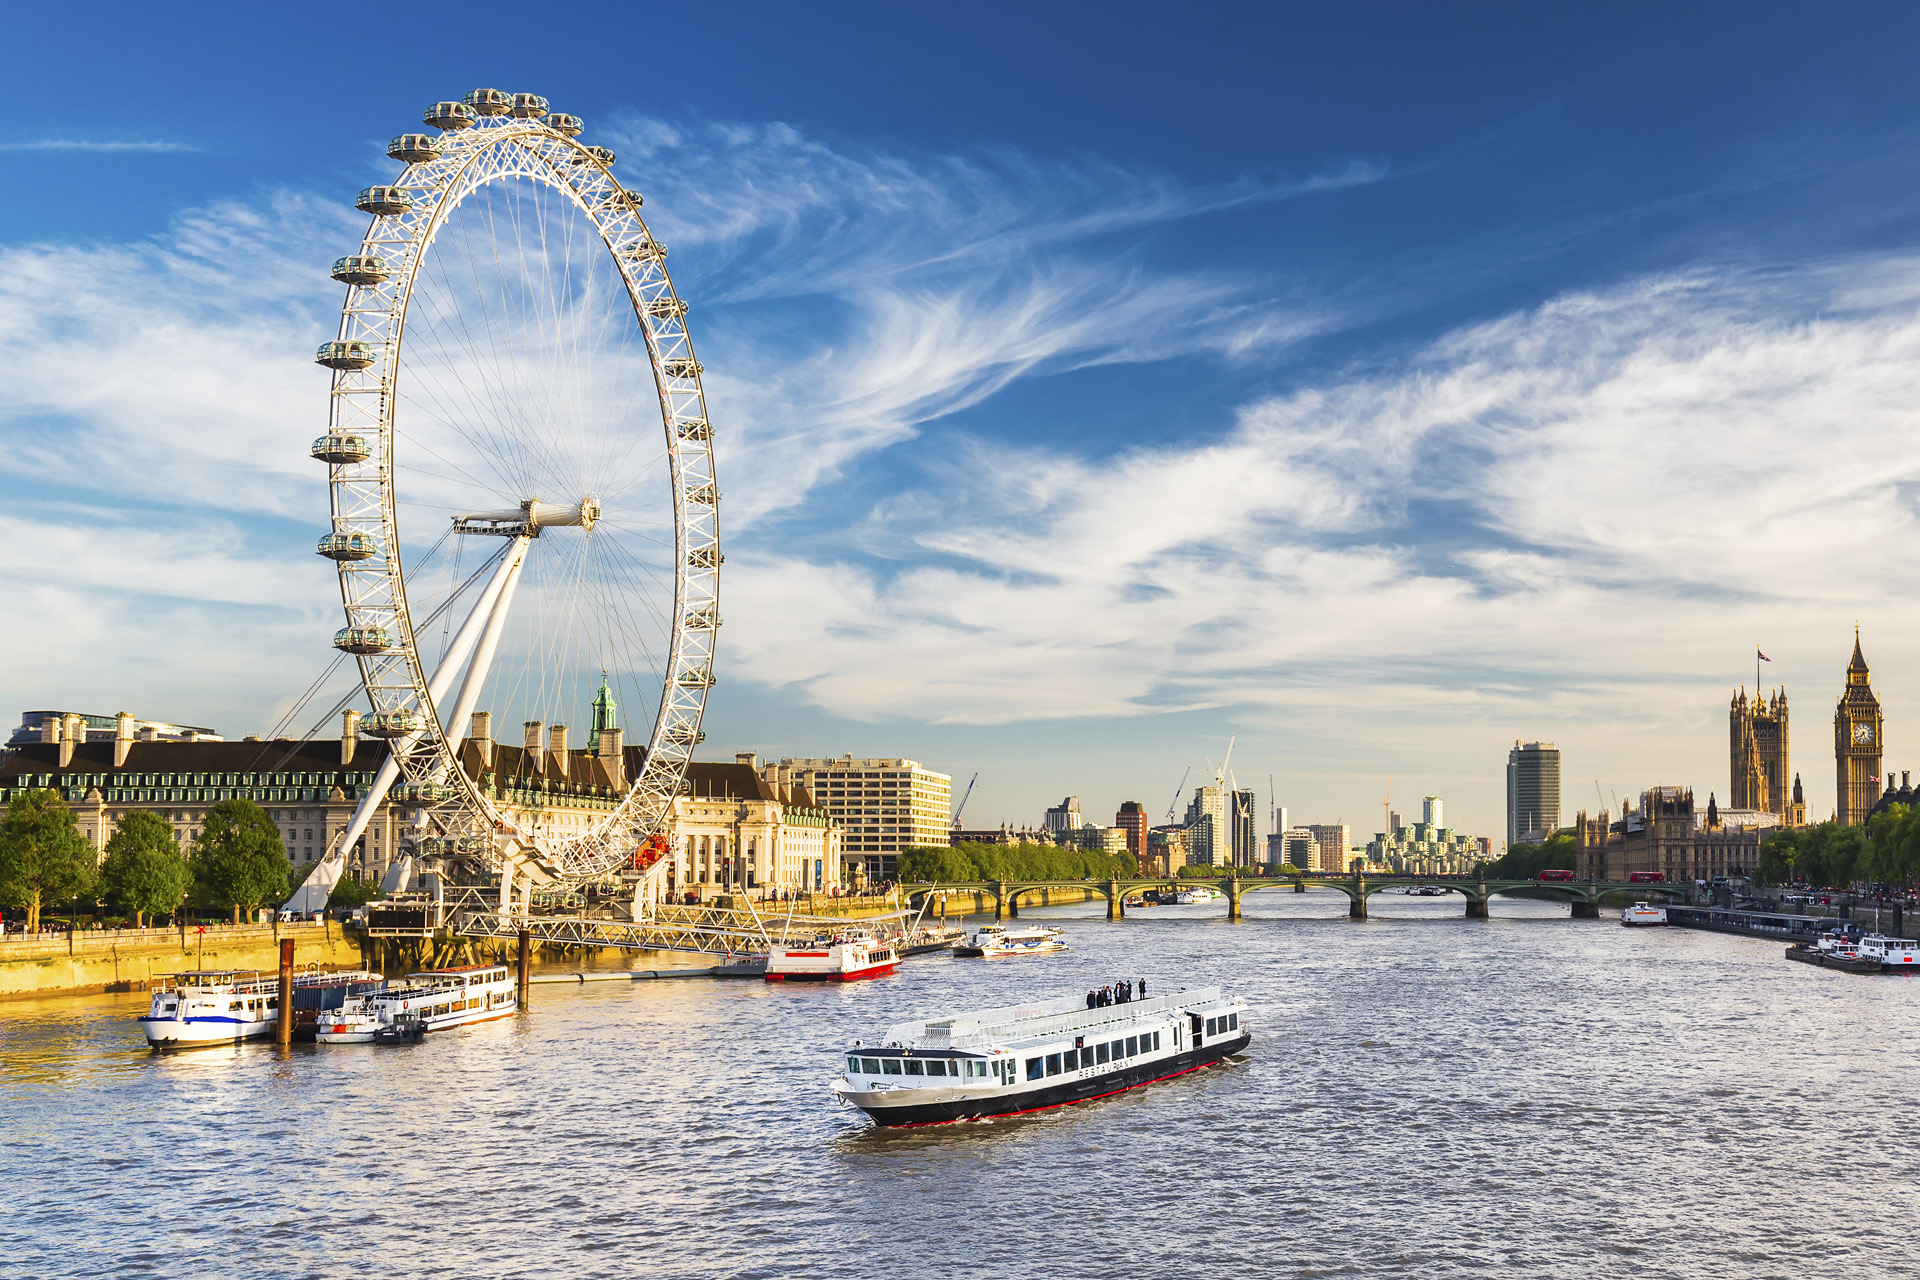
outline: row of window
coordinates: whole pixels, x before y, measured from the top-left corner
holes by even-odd
[[[1238,1029],[1238,1017],[1237,1013],[1207,1019],[1205,1025],[1205,1033],[1210,1036]]]
[[[253,787],[276,786],[314,786],[331,787],[340,778],[349,786],[371,785],[372,774],[294,773],[79,773],[37,774],[37,785],[44,788],[56,785],[64,787],[173,787],[238,786]],[[19,783],[23,786],[36,785],[36,775],[20,775]]]
[[[952,1060],[936,1058],[890,1057],[882,1059],[848,1058],[850,1074],[961,1077],[971,1078],[987,1076],[990,1063],[976,1060]],[[999,1063],[990,1064],[997,1068]]]
[[[1161,1032],[1155,1031],[1112,1041],[1025,1060],[1026,1078],[1031,1080],[1124,1060],[1137,1054],[1159,1050],[1161,1046]]]

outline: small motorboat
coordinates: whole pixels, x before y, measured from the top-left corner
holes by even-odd
[[[424,1038],[426,1024],[417,1013],[404,1013],[395,1016],[392,1021],[377,1026],[371,1033],[371,1043],[378,1044],[416,1043]]]
[[[1877,961],[1884,970],[1907,971],[1920,969],[1920,943],[1913,939],[1875,934],[1862,935],[1856,948],[1861,957]]]
[[[1666,925],[1668,921],[1665,908],[1655,906],[1643,901],[1621,910],[1620,923],[1624,926],[1649,926]]]
[[[1144,894],[1136,893],[1123,896],[1122,905],[1127,908],[1142,908],[1150,905],[1147,898]],[[1157,894],[1154,901],[1157,905]]]

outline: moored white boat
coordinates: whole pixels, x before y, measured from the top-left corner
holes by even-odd
[[[334,1015],[315,1024],[315,1040],[325,1044],[374,1043],[377,1031],[399,1022],[417,1022],[422,1031],[437,1031],[509,1016],[515,1013],[517,982],[506,965],[476,965],[417,972],[381,991],[354,998]]]
[[[892,1026],[879,1046],[854,1042],[831,1089],[842,1102],[862,1110],[883,1126],[910,1126],[1030,1112],[1106,1096],[1209,1066],[1244,1048],[1250,1041],[1246,1002],[1210,987],[1089,1009],[1078,996]]]
[[[777,946],[769,954],[764,978],[770,982],[801,981],[853,981],[882,976],[898,967],[901,958],[899,950],[891,941],[863,938],[841,937],[817,941],[812,944]]]
[[[1876,934],[1863,935],[1858,941],[1855,948],[1861,957],[1879,961],[1883,970],[1920,970],[1920,944],[1913,939]]]
[[[150,1045],[176,1047],[232,1043],[272,1036],[279,1020],[279,974],[269,971],[199,970],[170,975],[155,987],[147,1014],[138,1019]],[[380,974],[362,970],[332,971],[306,970],[293,974],[292,989],[297,1034],[305,1031],[307,1013],[316,1016],[385,983]]]
[[[993,957],[1063,952],[1069,949],[1057,930],[1038,926],[1009,928],[998,924],[981,928],[966,945],[954,947],[955,956]]]
[[[1646,902],[1638,902],[1621,911],[1620,923],[1624,926],[1647,926],[1664,925],[1668,923],[1665,908],[1653,906]]]

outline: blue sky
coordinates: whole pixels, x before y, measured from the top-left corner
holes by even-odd
[[[352,192],[395,171],[382,148],[431,101],[483,85],[542,93],[618,151],[690,299],[723,453],[727,623],[707,745],[716,754],[908,754],[978,785],[967,822],[1029,821],[1069,791],[1095,814],[1134,798],[1160,813],[1183,773],[1237,738],[1235,773],[1306,819],[1376,829],[1388,773],[1402,813],[1438,791],[1454,823],[1500,839],[1504,750],[1518,737],[1562,746],[1568,809],[1672,781],[1726,794],[1724,703],[1762,643],[1799,710],[1795,760],[1816,815],[1833,806],[1830,711],[1859,619],[1900,768],[1920,689],[1907,658],[1920,345],[1920,116],[1910,88],[1920,15],[1896,5],[1312,6],[707,6],[556,21],[521,6],[480,5],[455,22],[372,22],[350,37],[309,11],[213,6],[187,16],[128,6],[15,15],[12,107],[0,150],[0,410],[7,431],[4,686],[15,707],[72,706],[263,730],[326,662],[337,603],[309,543],[326,498],[301,451],[325,420],[325,390],[308,359],[339,302],[324,265],[358,240]]]

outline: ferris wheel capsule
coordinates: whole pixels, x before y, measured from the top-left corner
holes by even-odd
[[[360,656],[370,656],[391,652],[397,646],[393,634],[385,628],[376,626],[345,627],[336,632],[333,639],[333,645],[344,652]]]
[[[315,553],[336,561],[362,561],[379,555],[382,549],[380,539],[375,535],[359,532],[337,532],[320,537]]]
[[[599,207],[604,210],[617,211],[629,209],[636,211],[645,205],[643,197],[639,192],[624,188],[619,188],[600,202]]]
[[[548,114],[549,106],[548,100],[538,94],[516,93],[511,96],[509,111],[515,118],[540,118]]]
[[[330,271],[331,278],[342,283],[359,286],[375,285],[384,282],[393,274],[392,269],[385,259],[371,255],[354,255],[335,260]]]
[[[645,309],[650,316],[665,319],[679,319],[687,314],[688,306],[684,301],[671,297],[662,297],[648,304]]]
[[[315,363],[337,370],[358,371],[369,367],[378,360],[378,350],[373,345],[358,341],[332,341],[320,345],[316,351]]]
[[[370,736],[380,738],[395,738],[418,732],[422,726],[421,718],[414,710],[409,708],[366,716],[360,722],[360,731]]]
[[[679,437],[691,441],[710,441],[712,433],[710,425],[705,418],[691,418],[679,421],[676,426],[676,431]]]
[[[384,216],[405,213],[413,207],[412,193],[405,188],[394,186],[373,186],[362,190],[355,201],[356,207],[363,212]]]
[[[551,113],[543,121],[551,128],[567,137],[575,137],[584,130],[584,123],[580,117],[564,113]]]
[[[662,361],[661,366],[664,373],[670,378],[683,379],[695,377],[703,372],[704,366],[697,360],[689,358],[675,358]]]
[[[387,146],[388,157],[410,164],[424,163],[437,158],[440,153],[440,140],[428,134],[411,133],[400,135],[392,139]]]
[[[458,101],[444,101],[432,104],[423,115],[423,122],[447,132],[468,128],[474,124],[478,114],[473,107]]]
[[[463,104],[472,109],[477,115],[489,117],[505,115],[511,106],[511,98],[503,92],[495,89],[476,89],[463,96]]]
[[[310,449],[310,455],[315,459],[332,464],[357,464],[373,456],[375,450],[372,441],[364,436],[343,433],[337,434],[330,433],[315,440]]]
[[[602,165],[610,167],[615,163],[616,155],[611,149],[599,146],[587,146],[580,149],[582,154],[575,157],[575,163],[584,163],[597,162]]]

